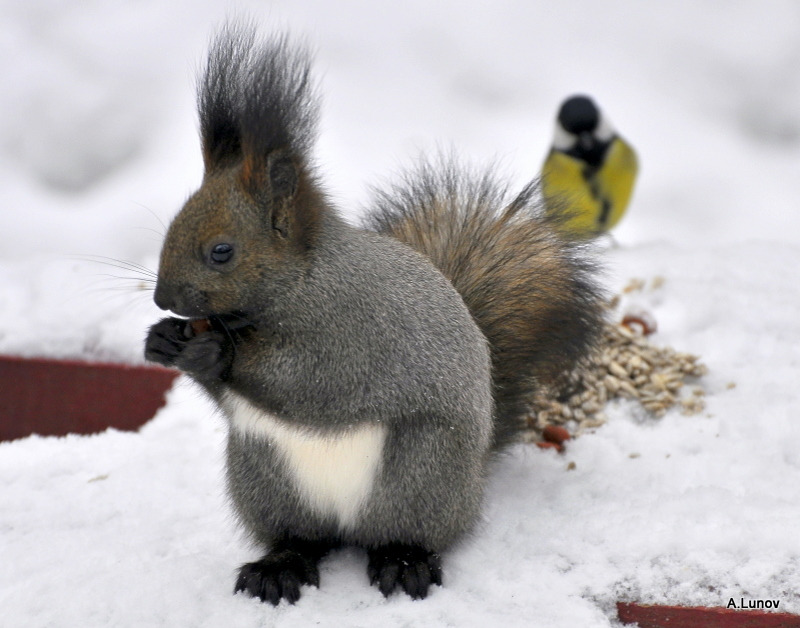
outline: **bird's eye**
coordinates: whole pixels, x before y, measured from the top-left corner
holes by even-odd
[[[228,262],[233,257],[234,249],[233,245],[226,243],[221,243],[214,246],[211,251],[210,256],[211,261],[216,264],[223,264]]]

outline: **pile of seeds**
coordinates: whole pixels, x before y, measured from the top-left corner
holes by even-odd
[[[578,435],[587,429],[598,427],[606,421],[603,411],[608,402],[614,399],[623,398],[637,401],[646,412],[658,417],[678,404],[684,414],[695,414],[704,410],[703,389],[697,386],[687,387],[688,380],[704,375],[708,371],[697,356],[654,345],[645,337],[654,330],[654,324],[645,316],[626,316],[621,323],[607,323],[603,332],[598,350],[571,375],[562,393],[549,389],[541,390],[531,403],[531,410],[526,420],[529,428],[526,440],[540,442],[543,429],[549,425],[569,424],[574,434]],[[617,299],[610,306],[616,305]]]

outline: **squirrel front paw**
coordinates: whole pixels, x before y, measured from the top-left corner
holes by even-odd
[[[177,357],[185,348],[190,336],[189,320],[168,317],[151,326],[145,342],[145,359],[169,367],[175,366]]]
[[[224,347],[225,339],[219,332],[211,331],[197,336],[188,341],[183,349],[175,359],[175,366],[186,373],[202,378],[218,379],[230,363]]]
[[[200,333],[196,333],[190,321],[171,317],[159,321],[150,328],[145,344],[145,359],[170,367],[175,367],[200,379],[218,379],[228,367],[232,357],[232,351],[227,350],[228,341],[221,333],[210,328]]]

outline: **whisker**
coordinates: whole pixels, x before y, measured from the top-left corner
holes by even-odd
[[[144,231],[149,231],[159,236],[163,241],[164,234],[155,229],[149,227],[137,226],[133,226],[135,227],[131,227],[131,229],[143,230]]]
[[[237,353],[237,345],[236,341],[231,334],[231,330],[228,327],[227,323],[223,319],[219,318],[218,319],[222,328],[225,332],[231,342],[233,348],[234,356],[234,360]]]
[[[229,326],[233,331],[249,326],[253,326],[253,322],[247,318],[243,315],[236,312],[230,312],[225,315],[235,317],[239,321],[235,327],[230,325]]]
[[[167,226],[165,224],[161,219],[153,210],[146,206],[140,203],[135,203],[139,206],[145,209],[150,212],[162,226],[163,230],[160,234],[162,238],[166,236],[165,235],[167,230]]]
[[[111,303],[118,303],[117,307],[108,310],[108,314],[114,314],[120,310],[143,305],[150,301],[149,295],[142,291],[125,290],[119,289],[111,293],[108,288],[96,288],[92,289],[85,289],[71,295],[65,300],[69,301],[80,298],[84,299],[91,298],[93,304],[104,305]],[[100,293],[101,297],[97,296]]]
[[[108,291],[126,292],[130,293],[143,292],[154,292],[154,287],[137,284],[121,286],[105,286],[92,289],[97,292]]]
[[[71,257],[97,263],[104,263],[111,262],[128,265],[154,274],[156,273],[144,265],[131,261],[118,259],[113,257],[94,254],[83,254],[79,255],[71,255]]]
[[[159,276],[156,272],[140,264],[103,256],[95,255],[88,256],[73,256],[84,261],[112,266],[120,269],[144,274],[155,279]]]
[[[129,280],[133,281],[150,283],[154,284],[157,282],[156,279],[152,279],[147,277],[137,277],[116,275],[108,273],[97,273],[90,276],[97,277],[104,277],[123,280]]]

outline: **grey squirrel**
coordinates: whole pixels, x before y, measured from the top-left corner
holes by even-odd
[[[227,487],[238,518],[266,556],[241,567],[234,589],[273,603],[297,601],[302,585],[319,585],[318,562],[333,549],[345,545],[367,550],[369,578],[386,597],[399,587],[413,598],[425,598],[432,584],[442,584],[441,554],[473,529],[479,519],[490,459],[521,432],[527,402],[540,384],[556,382],[590,351],[601,322],[601,296],[593,278],[593,267],[577,244],[565,241],[539,207],[534,183],[512,198],[490,173],[474,177],[449,161],[424,165],[395,187],[378,194],[361,229],[344,222],[326,196],[310,160],[318,108],[307,52],[282,36],[259,42],[251,26],[227,25],[213,43],[199,91],[200,128],[205,172],[203,182],[171,223],[162,250],[154,299],[158,306],[175,314],[151,326],[144,346],[147,360],[182,369],[214,399],[228,422]]]

